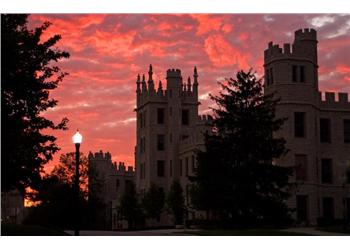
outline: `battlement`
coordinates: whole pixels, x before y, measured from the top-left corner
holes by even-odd
[[[179,69],[168,69],[167,72],[167,78],[182,78],[181,74],[181,70]]]
[[[124,162],[118,162],[120,163],[114,162],[112,163],[111,155],[109,152],[103,153],[102,149],[100,151],[95,153],[89,152],[88,159],[89,159],[89,163],[95,163],[93,164],[96,169],[98,169],[102,170],[101,168],[108,171],[111,174],[120,174],[122,175],[126,173],[130,174],[134,174],[135,172],[134,168],[131,166],[126,167]]]
[[[296,31],[295,32],[295,41],[308,40],[317,40],[317,34],[316,30],[311,28],[303,28],[305,29],[300,29]]]
[[[94,160],[92,159],[99,160],[111,160],[111,155],[108,151],[105,153],[104,154],[102,150],[98,151],[100,152],[96,152],[93,154],[90,150],[88,157],[90,161],[90,159]]]
[[[199,115],[198,118],[199,122],[211,122],[213,119],[214,118],[210,115]]]
[[[317,48],[314,43],[308,43],[311,41],[317,41],[317,34],[316,30],[312,29],[305,28],[304,30],[302,29],[295,31],[295,36],[293,44],[288,43],[284,43],[283,48],[284,49],[280,48],[278,44],[273,44],[272,41],[268,43],[268,48],[264,52],[265,63],[267,63],[271,60],[276,59],[290,59],[294,57],[301,58],[305,58],[316,62],[317,55],[317,51],[310,49],[310,46]]]
[[[319,92],[319,99],[320,107],[333,108],[350,108],[350,101],[348,95],[348,93],[344,93],[340,92],[339,93],[331,92],[324,92],[326,93]],[[336,99],[337,96],[337,101]]]

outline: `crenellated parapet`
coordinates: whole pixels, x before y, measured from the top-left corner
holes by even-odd
[[[209,124],[213,122],[213,117],[210,115],[199,115],[198,118],[198,122],[201,124]]]
[[[123,162],[112,162],[111,154],[109,152],[103,153],[102,149],[101,151],[93,153],[89,152],[88,158],[89,162],[89,165],[94,167],[97,171],[101,171],[110,175],[124,175],[126,174],[131,175],[135,174],[135,169],[131,166],[126,167],[125,163]]]
[[[168,69],[166,73],[166,78],[167,84],[165,89],[162,82],[163,81],[159,81],[158,86],[155,86],[152,76],[153,74],[153,69],[151,64],[148,73],[149,78],[146,82],[145,74],[142,74],[142,81],[139,73],[136,81],[137,89],[136,87],[137,99],[137,108],[149,102],[166,102],[168,98],[176,97],[180,97],[184,101],[186,101],[198,103],[198,75],[196,66],[194,69],[193,82],[189,76],[186,83],[182,81],[181,69]]]
[[[340,92],[339,93],[333,92],[325,92],[324,94],[321,92],[319,92],[319,105],[320,109],[337,109],[341,110],[345,109],[350,110],[350,101],[348,95],[348,93],[344,93]]]
[[[271,41],[268,45],[268,48],[264,52],[265,65],[269,63],[276,60],[281,60],[298,59],[307,60],[317,65],[317,35],[316,30],[307,28],[303,30],[301,29],[295,31],[295,36],[293,44],[285,43],[282,49],[278,44],[274,44]]]

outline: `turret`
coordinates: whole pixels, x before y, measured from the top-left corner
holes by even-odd
[[[159,81],[157,92],[159,94],[163,94],[163,90],[162,83],[163,82]]]
[[[191,92],[191,79],[192,78],[188,77],[187,90],[189,92]]]
[[[140,80],[140,76],[138,73],[137,78],[136,84],[137,86],[136,93],[138,94],[142,93],[141,92],[140,84],[141,84]]]
[[[155,92],[154,84],[153,77],[152,79],[153,71],[152,66],[150,63],[149,69],[148,76],[149,74],[148,83],[148,89],[150,93],[150,94],[154,92]]]
[[[142,92],[143,94],[147,92],[147,88],[145,80],[145,76],[143,73],[142,80]]]
[[[179,96],[182,89],[182,80],[181,71],[178,69],[168,69],[166,78],[167,80],[167,89],[170,99],[171,97],[171,96],[175,95]]]
[[[196,65],[194,68],[194,76],[193,74],[194,79],[193,86],[193,90],[194,96],[198,96],[198,75]]]

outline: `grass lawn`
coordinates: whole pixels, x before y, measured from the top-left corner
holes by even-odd
[[[65,232],[54,229],[46,228],[41,226],[29,225],[22,225],[6,224],[2,224],[1,227],[1,235],[6,236],[65,236],[69,235],[65,233]]]
[[[288,232],[279,230],[267,229],[244,229],[240,230],[208,230],[188,231],[183,232],[186,233],[201,236],[309,236],[309,234],[300,233]]]

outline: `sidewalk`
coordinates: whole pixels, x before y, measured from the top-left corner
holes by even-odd
[[[315,228],[311,227],[303,227],[299,228],[293,228],[283,229],[282,231],[292,232],[297,233],[304,233],[316,236],[350,236],[349,234],[338,233],[334,232],[329,232],[317,230]]]

